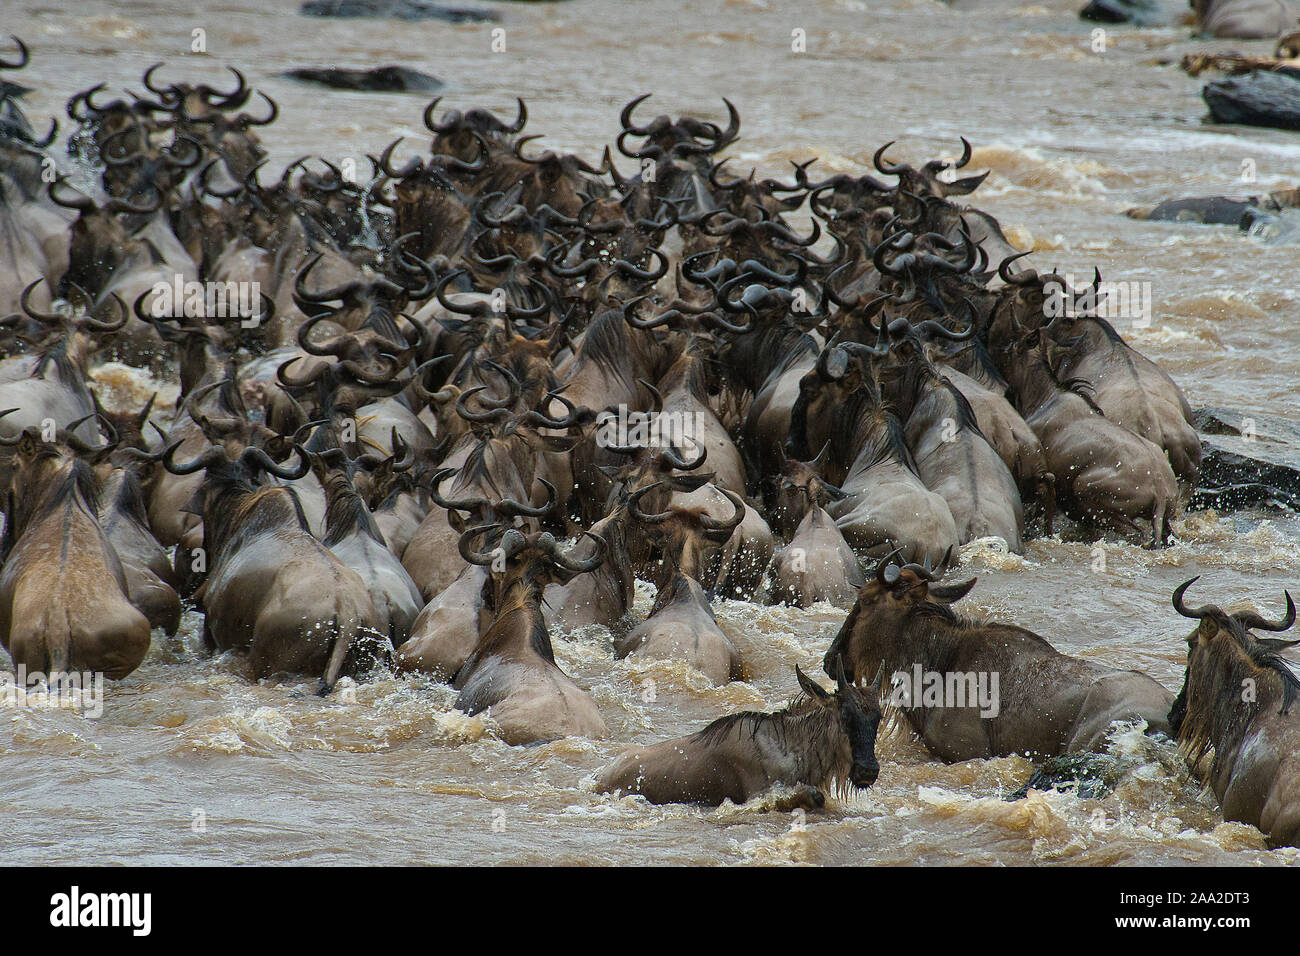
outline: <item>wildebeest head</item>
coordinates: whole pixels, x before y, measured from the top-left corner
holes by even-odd
[[[61,289],[71,288],[72,283],[94,292],[104,288],[112,274],[131,253],[149,254],[142,240],[133,236],[117,215],[149,216],[158,211],[162,202],[162,194],[156,193],[150,203],[135,203],[113,197],[100,206],[89,197],[71,190],[62,174],[57,174],[49,186],[49,197],[55,204],[78,211],[79,215],[70,228],[69,269],[59,284]]]
[[[818,472],[819,462],[803,462],[791,459],[784,459],[780,473],[772,478],[775,488],[773,518],[775,530],[790,538],[800,521],[811,507],[825,507],[829,502],[845,499],[846,493],[823,478]]]
[[[644,94],[626,103],[620,115],[621,131],[617,141],[619,150],[631,158],[650,158],[661,159],[669,157],[711,156],[734,142],[738,134],[740,123],[739,113],[729,100],[724,99],[728,112],[729,124],[724,130],[713,123],[686,116],[675,121],[662,114],[647,124],[638,126],[632,122],[632,112],[651,94]],[[644,143],[637,149],[629,149],[626,145],[627,137],[644,137]]]
[[[96,445],[84,441],[75,434],[79,421],[58,432],[54,441],[45,441],[39,428],[27,427],[14,439],[0,439],[0,445],[13,447],[12,471],[9,486],[10,495],[5,534],[5,553],[35,516],[43,512],[48,503],[73,490],[79,493],[92,510],[98,507],[99,485],[93,466],[108,456],[116,446],[116,442]]]
[[[935,160],[925,163],[919,171],[907,164],[893,164],[884,159],[884,153],[893,145],[892,141],[880,147],[873,156],[873,162],[878,172],[899,177],[899,189],[915,194],[929,196],[942,196],[965,195],[975,190],[987,177],[989,173],[958,179],[947,174],[966,167],[972,156],[972,147],[965,137],[961,137],[963,151],[961,157],[951,160]]]
[[[547,584],[568,582],[578,575],[593,571],[602,564],[609,552],[604,540],[597,535],[584,531],[596,544],[595,552],[584,561],[560,550],[558,542],[550,532],[528,533],[512,527],[502,532],[500,524],[490,523],[467,529],[461,534],[458,545],[461,556],[469,563],[490,568],[499,578],[495,592],[502,597],[513,584],[522,583],[536,599]],[[473,543],[482,536],[491,546],[476,550]],[[502,609],[499,599],[495,604],[498,611]]]
[[[937,568],[931,569],[928,565],[898,562],[899,550],[895,550],[880,561],[875,574],[861,589],[854,607],[825,655],[823,666],[827,674],[834,675],[841,663],[852,680],[860,679],[872,661],[883,661],[894,637],[899,634],[909,617],[928,614],[950,619],[954,616],[949,606],[969,593],[977,579],[946,585],[938,584],[947,568],[952,552],[947,553]]]
[[[889,345],[865,346],[857,343],[837,344],[833,338],[821,351],[813,368],[803,375],[799,383],[799,394],[791,410],[790,433],[785,446],[786,456],[799,460],[810,460],[820,453],[826,441],[833,410],[844,406],[849,396],[865,386],[874,392],[874,387],[861,360],[882,357],[888,352]]]
[[[815,705],[838,713],[840,727],[848,741],[851,753],[849,780],[854,786],[866,789],[878,779],[879,767],[874,751],[881,716],[880,695],[883,678],[883,667],[878,674],[872,687],[860,687],[848,680],[842,664],[836,664],[835,678],[837,687],[834,694],[828,693],[796,666],[796,676],[800,687]]]
[[[630,513],[643,527],[647,538],[660,548],[664,556],[663,569],[656,583],[663,589],[676,572],[700,580],[707,556],[715,547],[726,543],[744,518],[746,507],[742,499],[726,489],[718,489],[732,505],[733,515],[724,521],[716,519],[702,506],[669,505],[664,511],[651,514],[642,510],[641,501],[666,482],[660,481],[642,487],[632,494],[629,503]]]
[[[435,120],[434,113],[442,98],[437,96],[426,107],[422,116],[426,128],[435,135],[432,149],[435,154],[450,154],[466,158],[474,152],[477,140],[486,139],[494,144],[503,144],[525,127],[528,117],[526,105],[521,98],[517,98],[517,117],[509,124],[490,111],[475,107],[465,112],[453,109],[448,111],[439,119]]]
[[[1187,639],[1188,655],[1183,685],[1168,714],[1171,730],[1188,751],[1193,766],[1209,749],[1239,742],[1253,718],[1276,706],[1279,714],[1287,714],[1300,689],[1293,663],[1284,658],[1279,652],[1300,642],[1254,636],[1251,629],[1279,632],[1287,630],[1296,622],[1296,607],[1289,592],[1285,592],[1286,612],[1281,620],[1271,621],[1254,611],[1227,612],[1215,605],[1189,608],[1182,601],[1187,590],[1199,578],[1193,577],[1174,590],[1171,602],[1180,615],[1199,621]],[[1247,701],[1242,689],[1248,686],[1256,691]]]
[[[1053,295],[1063,294],[1064,282],[1057,276],[1043,276],[1032,268],[1014,272],[1010,268],[1013,262],[1031,253],[1026,252],[1006,258],[998,265],[998,275],[1006,285],[1000,292],[989,314],[986,327],[980,330],[981,337],[986,339],[991,352],[997,357],[1019,338],[1044,326],[1048,322],[1049,300]]]

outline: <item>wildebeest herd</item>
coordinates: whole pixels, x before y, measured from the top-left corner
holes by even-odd
[[[816,176],[810,159],[779,180],[734,170],[720,154],[738,139],[740,116],[728,101],[726,124],[691,117],[638,119],[645,96],[623,107],[615,149],[636,167],[624,174],[607,146],[599,164],[532,145],[522,99],[515,117],[427,106],[428,149],[388,144],[361,183],[327,159],[302,158],[271,177],[259,137],[279,108],[234,69],[229,89],[166,79],[163,64],[145,71],[142,93],[114,98],[102,84],[69,99],[68,158],[54,156],[57,122],[39,136],[20,107],[21,84],[0,79],[0,323],[0,444],[5,498],[0,636],[20,675],[130,674],[148,654],[153,629],[176,633],[185,602],[201,612],[209,650],[246,652],[253,675],[318,677],[320,693],[379,668],[430,674],[455,686],[460,711],[487,714],[510,745],[608,733],[598,706],[556,663],[551,638],[592,623],[610,629],[613,656],[682,660],[716,684],[745,679],[747,665],[713,615],[715,598],[852,606],[824,661],[834,692],[798,671],[799,698],[783,712],[729,714],[690,737],[627,751],[595,784],[661,802],[741,802],[778,784],[819,806],[827,788],[868,788],[878,777],[875,736],[899,673],[997,676],[997,713],[920,697],[899,708],[929,750],[941,760],[1101,751],[1114,721],[1139,721],[1186,744],[1189,764],[1217,793],[1228,818],[1257,824],[1276,845],[1300,839],[1300,726],[1290,711],[1298,684],[1273,637],[1296,620],[1289,594],[1283,620],[1184,605],[1180,587],[1173,606],[1197,621],[1177,699],[1148,676],[1066,656],[1024,628],[961,618],[950,607],[975,585],[941,581],[962,544],[987,538],[1021,553],[1029,529],[1051,535],[1060,511],[1084,533],[1112,532],[1161,548],[1200,468],[1200,445],[1180,389],[1090,307],[1097,292],[1027,268],[992,216],[960,203],[985,177],[961,175],[973,153],[912,167],[876,150],[872,174]],[[111,360],[180,384],[175,408],[102,402],[95,372]],[[656,588],[649,617],[633,619],[636,580]],[[18,41],[2,68],[23,68],[29,51]]]

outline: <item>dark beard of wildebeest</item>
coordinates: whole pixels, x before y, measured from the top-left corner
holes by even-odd
[[[776,786],[795,790],[791,803],[810,809],[823,807],[826,791],[835,786],[841,798],[875,783],[880,770],[874,750],[881,713],[879,704],[880,678],[869,688],[854,687],[839,670],[834,694],[828,693],[796,667],[796,678],[803,694],[784,710],[774,713],[741,712],[723,717],[693,735],[628,750],[597,776],[595,790],[641,795],[654,804],[693,803],[715,806],[728,799],[739,805]]]
[[[962,691],[966,700],[947,699],[934,706],[919,698],[923,688],[914,686],[906,697],[894,689],[903,713],[932,754],[947,762],[1021,754],[1037,758],[1104,749],[1114,721],[1145,721],[1147,733],[1169,732],[1168,716],[1172,695],[1144,673],[1118,670],[1058,652],[1042,637],[1018,626],[960,618],[949,606],[971,591],[976,579],[951,585],[938,584],[947,561],[934,571],[920,564],[895,564],[896,552],[882,561],[824,656],[824,669],[833,674],[842,665],[852,680],[883,667],[891,685],[897,675],[914,684],[914,673],[943,675],[944,687]],[[983,678],[991,691],[993,676],[998,680],[992,706],[982,708],[972,684]]]
[[[1296,621],[1296,609],[1289,592],[1285,592],[1286,612],[1281,620],[1271,621],[1253,611],[1227,612],[1214,605],[1190,608],[1184,604],[1184,595],[1196,577],[1175,589],[1172,602],[1179,614],[1199,621],[1187,639],[1188,655],[1183,685],[1170,710],[1169,722],[1192,771],[1211,787],[1220,803],[1225,819],[1254,825],[1264,832],[1270,846],[1300,846],[1300,718],[1292,711],[1300,686],[1293,663],[1279,653],[1300,642],[1254,636],[1251,630],[1287,631]]]

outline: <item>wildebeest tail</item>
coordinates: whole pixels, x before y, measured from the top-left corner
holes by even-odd
[[[330,630],[334,633],[334,640],[324,673],[318,688],[318,694],[323,697],[332,690],[348,661],[359,628],[355,618],[350,623],[340,624],[338,617],[334,617],[329,623]]]

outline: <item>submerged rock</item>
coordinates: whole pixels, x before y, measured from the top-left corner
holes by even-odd
[[[1200,408],[1194,413],[1194,423],[1202,436],[1203,456],[1200,483],[1190,502],[1190,507],[1226,510],[1254,507],[1272,507],[1300,511],[1300,422],[1284,417],[1264,414],[1246,415],[1219,408]]]
[[[1174,25],[1180,22],[1186,12],[1187,6],[1174,0],[1092,0],[1079,14],[1080,18],[1088,21],[1113,24],[1128,23],[1138,27],[1157,27]]]
[[[1220,123],[1258,126],[1288,130],[1300,130],[1300,81],[1284,74],[1272,71],[1259,71],[1236,77],[1232,77],[1207,83],[1202,92],[1203,98],[1209,107],[1214,121]]]
[[[1036,768],[1030,779],[1018,789],[1004,796],[1004,800],[1011,801],[1026,798],[1030,789],[1043,791],[1054,790],[1071,792],[1083,799],[1099,799],[1112,792],[1127,768],[1125,762],[1112,754],[1087,752],[1070,754],[1049,758]]]
[[[366,70],[338,68],[299,68],[286,71],[282,75],[293,79],[320,84],[336,89],[387,92],[435,92],[444,85],[439,79],[419,71],[399,66],[385,66]]]
[[[300,14],[307,16],[334,18],[364,18],[395,19],[415,21],[424,20],[437,20],[453,23],[498,22],[500,18],[495,11],[471,8],[446,7],[423,0],[309,0],[300,6]]]

